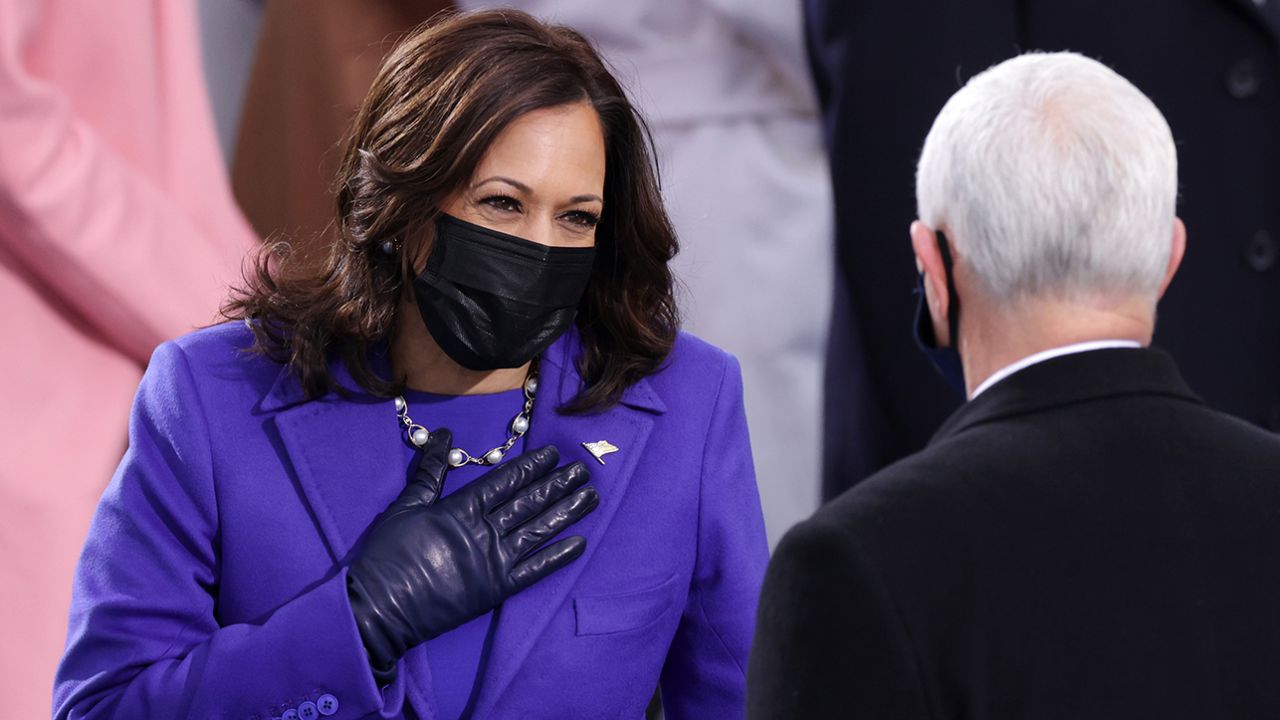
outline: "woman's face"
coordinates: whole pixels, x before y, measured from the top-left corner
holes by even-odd
[[[595,244],[595,231],[602,211],[606,166],[604,141],[598,114],[588,103],[576,103],[532,111],[516,119],[497,136],[479,164],[471,182],[448,198],[441,209],[456,218],[545,245],[564,247],[589,247]]]

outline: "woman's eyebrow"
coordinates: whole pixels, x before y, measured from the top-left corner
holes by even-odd
[[[517,180],[503,176],[492,176],[483,180],[477,182],[471,187],[475,188],[491,182],[499,182],[510,185],[528,196],[535,194],[531,187]],[[571,197],[568,204],[575,204],[594,201],[603,204],[603,200],[599,195],[593,194],[584,194]]]
[[[509,185],[526,194],[533,194],[532,188],[525,184],[510,178],[502,176],[492,176],[474,184],[473,187],[478,187],[490,182],[501,182]]]

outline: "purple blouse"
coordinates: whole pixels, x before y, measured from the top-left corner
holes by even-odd
[[[412,391],[405,392],[409,416],[416,422],[430,429],[446,427],[452,431],[455,445],[477,457],[505,443],[510,433],[510,424],[522,407],[524,401],[523,390],[517,389],[492,394],[452,396]],[[462,715],[484,675],[486,639],[492,627],[493,612],[489,612],[433,639],[413,651],[425,654],[425,662],[411,665],[421,671],[417,680],[422,686],[431,688],[439,720],[454,720]],[[485,474],[491,467],[472,464],[449,470],[441,496],[446,496]],[[419,456],[415,447],[406,442],[404,446],[406,469],[411,469]],[[524,452],[524,441],[521,437],[507,454],[508,459]]]

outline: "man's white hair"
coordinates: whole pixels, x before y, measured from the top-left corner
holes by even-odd
[[[996,300],[1033,296],[1070,301],[1101,295],[1148,295],[1154,304],[1169,260],[1177,191],[1177,153],[1169,126],[1155,105],[1131,83],[1102,64],[1074,53],[1031,53],[1005,61],[974,77],[944,105],[927,138],[917,167],[918,216],[933,229],[945,228],[952,245]]]

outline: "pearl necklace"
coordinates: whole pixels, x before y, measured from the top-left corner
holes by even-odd
[[[520,412],[515,416],[510,425],[511,434],[505,443],[477,457],[456,446],[449,450],[447,460],[450,466],[455,468],[469,463],[486,466],[491,466],[499,464],[511,448],[529,429],[533,404],[538,388],[537,361],[530,366],[529,374],[523,385],[524,403]],[[428,442],[432,433],[409,416],[407,402],[403,395],[398,395],[394,401],[397,417],[404,430],[406,439],[416,447],[421,448]]]

